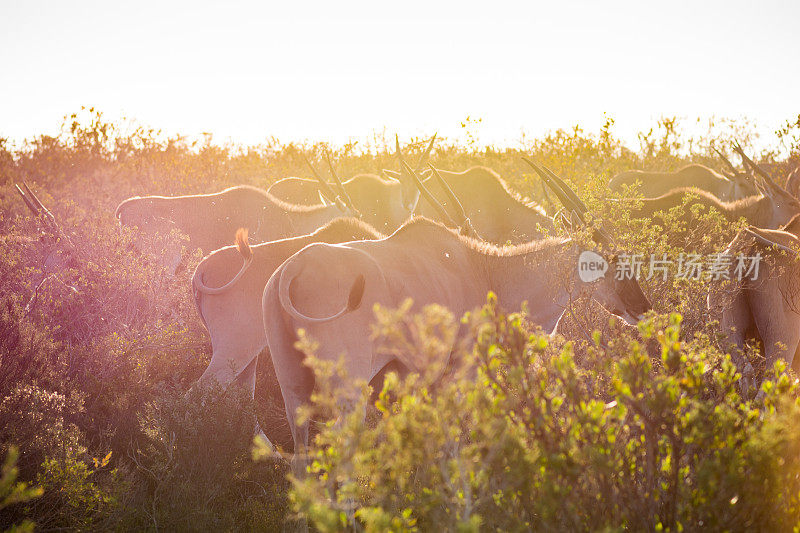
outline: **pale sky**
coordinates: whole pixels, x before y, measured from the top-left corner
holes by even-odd
[[[534,136],[578,123],[595,133],[607,114],[616,119],[615,132],[627,140],[665,114],[690,118],[715,116],[755,119],[766,138],[778,126],[800,112],[800,3],[796,1],[587,1],[471,2],[399,1],[165,2],[51,2],[0,0],[0,136],[18,140],[42,133],[55,134],[63,116],[86,106],[98,107],[110,119],[126,116],[169,133],[213,132],[215,138],[255,144],[273,135],[285,141],[307,139],[339,143],[383,130],[404,136],[434,133],[458,138],[466,116],[483,119],[476,131],[481,141],[500,144],[518,141],[521,131]]]

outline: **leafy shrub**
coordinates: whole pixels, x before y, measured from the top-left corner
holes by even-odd
[[[41,496],[43,490],[39,487],[35,487],[29,488],[25,482],[17,482],[18,472],[16,465],[19,453],[16,447],[10,447],[7,453],[0,472],[0,512],[7,507],[17,504],[21,504]],[[32,521],[26,520],[20,524],[15,526],[11,526],[7,531],[10,533],[28,533],[33,531],[34,525]]]
[[[578,364],[571,343],[527,331],[522,314],[502,315],[491,298],[484,310],[469,319],[476,343],[473,350],[454,355],[476,369],[437,387],[415,374],[402,381],[393,374],[385,382],[376,405],[380,413],[372,426],[363,420],[360,409],[326,425],[317,436],[308,478],[295,480],[292,495],[298,509],[321,531],[335,531],[357,522],[370,530],[477,530],[482,527],[506,530],[676,530],[709,528],[713,530],[787,530],[800,525],[800,436],[798,387],[779,365],[765,387],[764,405],[743,403],[738,395],[737,375],[728,357],[717,352],[705,338],[682,339],[679,315],[655,317],[640,324],[641,341],[656,339],[661,356],[653,362],[633,334],[609,340],[606,349],[599,334],[590,350],[594,361]],[[327,411],[337,412],[335,395],[324,387],[314,400]],[[420,317],[405,317],[397,320],[398,336]],[[418,337],[417,353],[441,340]]]
[[[246,393],[238,389],[224,390],[215,387],[205,390],[194,388],[187,394],[177,391],[165,392],[147,405],[139,419],[146,437],[132,457],[136,470],[144,477],[136,486],[127,489],[128,507],[120,512],[120,518],[131,529],[150,528],[187,531],[229,530],[277,530],[282,523],[285,504],[286,483],[284,466],[277,463],[254,463],[251,456],[252,435],[256,419],[254,405]]]
[[[92,467],[86,462],[85,449],[68,446],[62,450],[62,455],[58,457],[50,457],[43,462],[36,481],[45,489],[45,497],[35,503],[32,510],[40,526],[50,528],[65,528],[85,530],[97,526],[97,520],[115,506],[116,502],[110,488],[116,480],[116,470],[100,484],[98,478],[106,473],[101,471],[110,463],[111,452],[101,459],[91,458]]]
[[[19,385],[0,401],[0,441],[9,454],[18,448],[21,452],[19,466],[21,474],[28,479],[34,478],[43,491],[42,496],[30,505],[24,513],[28,516],[33,516],[40,527],[62,527],[67,526],[84,528],[90,526],[103,506],[111,504],[112,500],[96,482],[95,470],[91,470],[87,462],[96,462],[96,469],[107,466],[111,453],[107,454],[105,459],[99,462],[90,458],[84,445],[84,436],[73,421],[84,409],[82,399],[74,392],[68,396],[30,384]]]

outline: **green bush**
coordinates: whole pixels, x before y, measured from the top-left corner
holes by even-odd
[[[738,376],[728,357],[717,352],[706,338],[682,339],[679,315],[653,317],[639,325],[641,341],[656,340],[661,356],[652,362],[634,334],[606,340],[597,333],[590,360],[576,361],[572,343],[527,331],[522,314],[503,315],[492,298],[482,312],[467,318],[476,341],[472,349],[454,354],[469,369],[442,386],[415,375],[401,381],[394,373],[385,382],[376,405],[379,413],[371,423],[365,422],[359,408],[352,414],[335,413],[337,403],[330,370],[317,378],[325,383],[315,397],[316,407],[339,415],[337,422],[327,423],[316,437],[309,477],[294,480],[292,497],[298,510],[322,531],[335,531],[358,523],[370,530],[477,530],[483,527],[504,530],[789,530],[800,525],[800,403],[797,385],[779,365],[763,388],[767,395],[762,406],[742,402],[737,393]],[[422,336],[407,340],[419,354],[442,338]],[[397,336],[419,323],[419,316],[397,317]],[[362,408],[368,404],[368,395],[362,396]]]
[[[206,390],[192,389],[188,394],[177,391],[165,391],[155,400],[149,403],[139,417],[145,437],[137,451],[130,454],[134,467],[141,477],[139,483],[125,489],[126,508],[121,510],[118,518],[125,524],[125,528],[135,530],[150,528],[175,531],[248,530],[278,530],[283,522],[287,485],[284,465],[277,463],[257,463],[253,461],[251,451],[253,430],[256,419],[253,403],[246,392],[235,388],[224,391],[214,387]]]
[[[27,502],[41,496],[43,490],[39,487],[33,487],[29,488],[26,483],[16,481],[19,474],[16,463],[19,456],[19,452],[15,447],[11,447],[6,454],[0,473],[0,512],[4,509],[10,506]],[[18,525],[12,526],[6,530],[9,533],[28,533],[34,531],[34,523],[28,520],[26,520]]]
[[[36,484],[42,489],[41,497],[24,509],[15,507],[9,515],[15,521],[21,511],[24,516],[33,516],[40,527],[50,528],[59,527],[88,528],[100,512],[101,507],[112,505],[112,498],[94,482],[98,479],[95,471],[108,465],[110,453],[101,461],[93,460],[87,453],[84,435],[73,422],[84,409],[82,400],[75,392],[68,396],[30,384],[18,386],[0,401],[0,440],[9,455],[19,448],[21,453],[17,462],[20,472],[24,478],[36,480]],[[93,461],[96,466],[94,471],[89,466]]]

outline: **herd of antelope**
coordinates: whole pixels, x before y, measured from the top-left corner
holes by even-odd
[[[608,275],[590,283],[580,280],[576,264],[582,249],[572,238],[553,237],[556,219],[573,228],[590,223],[585,204],[565,182],[544,166],[525,159],[563,206],[556,217],[550,216],[537,204],[519,199],[493,170],[477,166],[461,172],[440,171],[428,162],[436,136],[412,168],[396,142],[397,169],[340,180],[329,158],[330,184],[308,163],[314,179],[284,178],[265,190],[247,186],[233,187],[214,194],[173,197],[153,196],[128,198],[115,211],[120,223],[150,234],[178,228],[205,256],[196,268],[191,283],[198,313],[209,333],[214,354],[199,383],[239,384],[255,394],[257,356],[266,348],[273,362],[298,457],[308,444],[309,423],[296,424],[296,409],[310,399],[315,380],[297,346],[299,328],[320,344],[316,357],[335,362],[343,355],[347,376],[371,382],[390,369],[402,374],[423,371],[424,362],[375,350],[371,335],[374,304],[395,308],[411,297],[417,310],[428,304],[440,304],[458,316],[483,304],[491,290],[506,309],[519,309],[526,301],[530,321],[553,333],[573,297],[588,297],[629,324],[636,324],[652,306],[637,281]],[[723,174],[701,165],[691,165],[673,173],[632,171],[615,176],[608,185],[613,193],[637,182],[643,198],[631,217],[650,217],[687,202],[713,207],[731,222],[744,218],[750,224],[727,248],[755,252],[775,258],[771,264],[778,274],[709,294],[707,306],[723,305],[721,326],[745,379],[754,372],[741,355],[748,340],[760,341],[768,364],[783,356],[789,365],[800,363],[800,315],[784,295],[795,270],[774,267],[794,261],[800,246],[800,168],[779,184],[734,144],[746,170],[742,172],[722,156],[730,171]],[[619,256],[610,230],[594,222],[589,232],[612,267]],[[48,211],[28,188],[17,189],[29,208],[39,215]]]

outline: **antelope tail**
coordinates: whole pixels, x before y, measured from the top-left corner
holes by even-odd
[[[288,313],[297,320],[312,323],[323,323],[335,320],[346,314],[355,310],[360,306],[365,290],[365,275],[359,274],[351,287],[349,294],[347,303],[337,312],[331,316],[318,318],[307,316],[297,310],[292,301],[289,293],[292,282],[302,273],[303,267],[295,261],[290,261],[281,271],[278,286],[279,301],[284,311]]]
[[[235,243],[238,250],[242,256],[245,261],[251,261],[253,254],[248,242],[248,228],[239,228],[236,233],[235,238]]]
[[[242,277],[252,264],[253,258],[252,250],[247,242],[248,236],[248,230],[245,228],[238,228],[236,235],[236,246],[243,259],[243,265],[239,271],[229,282],[222,286],[217,288],[209,287],[203,282],[203,272],[196,272],[192,280],[195,290],[204,294],[214,295],[222,293],[231,288]]]

